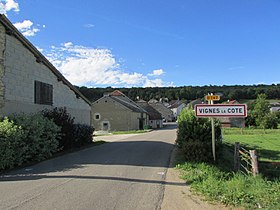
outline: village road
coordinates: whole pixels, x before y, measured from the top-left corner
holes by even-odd
[[[119,136],[117,140],[97,146],[42,162],[36,165],[10,172],[9,174],[0,176],[0,209],[76,209],[131,209],[160,209],[164,193],[165,186],[170,186],[183,185],[179,182],[169,182],[165,181],[165,177],[176,136],[176,124],[171,124],[162,129],[142,134],[121,137]]]

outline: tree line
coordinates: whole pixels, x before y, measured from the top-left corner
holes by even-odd
[[[80,92],[84,95],[92,102],[97,100],[103,96],[107,92],[111,92],[117,89],[119,90],[132,99],[136,100],[138,96],[139,98],[147,101],[153,99],[167,98],[170,100],[184,100],[189,101],[197,99],[202,98],[209,93],[212,93],[221,95],[221,101],[232,100],[252,99],[256,99],[259,94],[265,94],[267,97],[267,99],[280,99],[280,84],[265,85],[261,84],[262,85],[239,85],[225,86],[227,85],[219,86],[212,85],[206,86],[192,86],[170,87],[152,87],[142,88],[138,87],[126,88],[114,88],[110,87],[104,88],[90,88],[82,86],[83,87],[77,87]]]

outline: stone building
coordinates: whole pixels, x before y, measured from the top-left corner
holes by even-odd
[[[163,102],[158,101],[154,99],[152,99],[147,103],[151,106],[161,114],[164,122],[171,122],[175,120],[175,118],[173,112],[169,108],[165,106]]]
[[[92,103],[92,124],[97,131],[118,131],[139,130],[143,130],[144,126],[148,124],[149,117],[147,112],[133,101],[121,92],[116,89],[114,92],[106,94],[105,93],[103,97]]]
[[[171,100],[169,104],[171,105],[167,108],[171,109],[171,111],[172,111],[175,118],[177,121],[177,119],[179,116],[181,112],[186,106],[187,105],[179,100],[172,100],[172,102]]]
[[[136,103],[145,110],[146,110],[149,116],[149,120],[148,125],[152,127],[150,128],[162,128],[163,126],[163,119],[161,114],[155,109],[145,101],[144,100],[140,100],[136,102]]]
[[[45,109],[51,109],[55,107],[66,107],[71,116],[75,118],[75,122],[78,123],[90,124],[91,110],[91,104],[65,77],[38,51],[13,25],[3,14],[0,17],[0,112],[1,116],[4,116],[16,113],[33,113]]]

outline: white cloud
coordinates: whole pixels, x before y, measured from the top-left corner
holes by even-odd
[[[160,79],[156,79],[152,80],[147,79],[145,82],[144,87],[161,87],[165,86],[164,82]]]
[[[45,54],[49,60],[53,63],[70,82],[76,85],[96,86],[101,85],[115,86],[122,87],[143,86],[147,87],[162,86],[169,86],[173,83],[166,83],[159,79],[150,79],[149,75],[145,75],[141,73],[135,72],[126,72],[121,70],[121,66],[120,62],[118,62],[109,49],[99,49],[75,45],[71,42],[62,43],[60,47],[52,46],[50,52]],[[154,71],[154,73],[160,75],[163,70],[161,71]]]
[[[44,50],[41,48],[37,46],[34,47],[38,48],[36,49],[42,53]]]
[[[38,32],[41,30],[33,26],[33,22],[29,20],[23,20],[25,21],[21,22],[14,23],[14,26],[25,36],[35,36],[37,32]]]
[[[153,70],[153,72],[147,75],[152,76],[159,76],[163,74],[164,74],[164,73],[163,69],[156,69],[158,70]]]
[[[87,23],[89,24],[84,24],[84,27],[88,28],[92,28],[96,26],[93,24]]]
[[[14,26],[19,30],[23,30],[31,28],[31,27],[33,24],[34,23],[29,20],[23,20],[25,21],[21,22],[14,23]]]
[[[19,4],[13,0],[0,0],[0,13],[3,14],[7,15],[7,11],[8,12],[12,10],[16,12],[20,11],[19,10]]]

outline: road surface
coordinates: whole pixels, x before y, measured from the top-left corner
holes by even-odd
[[[114,140],[114,136],[103,138],[110,138],[111,142],[105,144],[55,158],[29,167],[14,171],[0,176],[0,209],[70,209],[133,209],[160,209],[164,193],[165,186],[169,186],[183,185],[179,182],[169,182],[165,181],[165,177],[176,136],[176,125],[169,125],[163,129],[142,134],[120,137]]]

